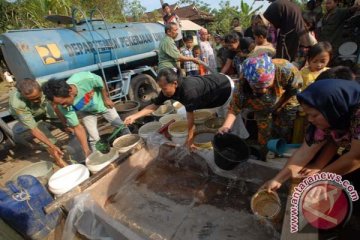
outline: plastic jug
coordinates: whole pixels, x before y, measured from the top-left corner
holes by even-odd
[[[17,178],[17,181],[7,181],[5,189],[0,189],[0,217],[10,226],[15,230],[26,238],[35,239],[44,239],[57,225],[60,215],[60,211],[53,212],[52,214],[46,214],[43,209],[48,204],[54,200],[44,187],[35,177],[28,175],[22,175]]]

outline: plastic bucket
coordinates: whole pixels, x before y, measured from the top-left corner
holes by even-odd
[[[212,142],[214,138],[215,134],[214,132],[200,132],[202,133],[197,133],[194,138],[194,145],[199,148],[204,149],[208,149],[212,148]]]
[[[137,112],[138,112],[139,106],[140,108],[140,103],[136,101],[124,101],[126,102],[121,102],[115,103],[115,108],[119,115],[122,120],[124,120],[126,117],[131,115]]]
[[[123,136],[122,136],[114,140],[113,145],[113,146],[119,153],[123,153],[128,151],[134,147],[141,141],[141,137],[139,135],[135,134],[128,134]]]
[[[211,118],[212,118],[213,114],[211,111],[205,110],[197,110],[195,111],[194,112],[194,120],[195,124],[204,124],[205,121]]]
[[[15,182],[17,178],[22,175],[30,175],[36,177],[43,185],[47,184],[50,177],[53,174],[54,170],[54,165],[52,162],[46,161],[39,161],[41,162],[34,163],[21,169],[12,175],[10,179]]]
[[[267,142],[267,146],[268,150],[277,154],[281,155],[286,151],[287,143],[286,145],[286,140],[282,139],[272,139]]]
[[[223,124],[225,120],[224,118],[216,117],[218,118],[213,118],[209,119],[204,122],[205,127],[211,130],[218,130]]]
[[[256,193],[255,193],[251,199],[251,210],[252,210],[254,214],[267,219],[275,219],[280,212],[281,208],[281,202],[277,193],[275,192],[270,192],[270,193],[266,190],[263,189]]]
[[[175,112],[175,108],[172,105],[166,104],[159,106],[157,110],[156,110],[151,114],[153,115],[159,119],[160,118],[168,114],[171,114]]]
[[[139,125],[139,127],[140,127],[145,124],[151,122],[157,121],[157,118],[155,116],[149,115],[147,116],[146,116],[139,118],[135,121],[135,124]]]
[[[178,121],[185,120],[185,119],[182,115],[176,114],[170,114],[166,115],[160,118],[159,121],[162,125],[165,125],[166,124],[173,119],[176,121]]]
[[[184,105],[177,101],[174,101],[176,102],[172,102],[174,103],[172,104],[176,111],[176,113],[185,117],[186,117],[186,110]]]
[[[101,152],[97,151],[94,152],[87,157],[85,161],[87,168],[92,172],[90,173],[94,174],[102,169],[108,165],[112,162],[116,160],[119,156],[117,149],[113,148],[111,148],[109,153],[103,154]]]
[[[143,139],[147,139],[147,137],[154,133],[158,131],[161,127],[162,126],[160,122],[151,122],[147,123],[141,127],[140,128],[138,132],[138,133]]]
[[[170,134],[171,138],[174,143],[182,145],[185,144],[188,134],[188,128],[187,121],[183,120],[182,121],[178,121],[171,124],[168,129],[168,133]]]
[[[214,158],[216,165],[220,168],[224,170],[231,170],[235,168],[239,163],[247,161],[249,158],[249,149],[246,143],[239,137],[233,134],[216,134],[213,141]]]
[[[48,183],[49,189],[51,192],[57,196],[59,196],[67,192],[81,183],[87,179],[90,175],[88,168],[81,164],[73,164],[60,169],[51,176]]]

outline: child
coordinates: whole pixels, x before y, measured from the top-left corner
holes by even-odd
[[[202,56],[201,55],[201,49],[199,45],[195,45],[193,48],[192,53],[193,53],[193,57],[203,61],[206,62]],[[205,75],[206,71],[202,66],[203,65],[196,65],[197,67],[197,71],[194,71],[192,76],[201,75]]]
[[[255,57],[265,53],[269,56],[271,57],[275,56],[276,51],[272,44],[273,43],[268,42],[267,39],[267,35],[268,31],[266,27],[261,25],[257,25],[259,26],[254,27],[253,32],[254,37],[256,46],[255,47],[249,55],[251,57]]]
[[[193,51],[192,53],[193,47],[193,37],[191,36],[187,36],[184,38],[185,46],[181,51],[182,55],[186,56],[187,57],[193,57]],[[184,69],[186,73],[186,76],[190,76],[199,75],[199,72],[198,65],[191,61],[185,61],[184,64]]]
[[[303,90],[308,86],[315,81],[315,80],[322,72],[328,70],[326,69],[330,69],[327,66],[331,58],[331,54],[332,50],[331,44],[328,42],[319,42],[310,48],[308,53],[307,60],[307,66],[303,67],[300,71],[303,79],[303,85],[302,90]]]

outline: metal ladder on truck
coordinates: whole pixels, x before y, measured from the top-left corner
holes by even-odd
[[[122,97],[126,97],[128,91],[124,88],[125,86],[124,81],[130,81],[131,75],[127,74],[123,74],[121,70],[120,65],[116,51],[115,46],[113,43],[113,39],[111,35],[103,14],[98,8],[94,9],[90,11],[90,18],[88,19],[85,13],[81,10],[77,8],[73,8],[72,15],[74,20],[76,12],[80,12],[85,21],[85,22],[88,27],[92,42],[95,43],[95,39],[93,34],[96,30],[93,21],[93,16],[95,12],[99,13],[102,19],[100,19],[103,23],[111,44],[114,45],[109,46],[111,55],[114,55],[115,60],[113,60],[114,64],[117,68],[118,74],[117,78],[108,80],[105,73],[104,68],[99,49],[97,44],[93,44],[94,48],[96,52],[96,56],[98,60],[98,66],[101,71],[105,87],[111,99],[114,100],[118,99]],[[113,89],[110,89],[110,86],[117,86]]]

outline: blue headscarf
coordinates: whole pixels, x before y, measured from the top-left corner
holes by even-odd
[[[301,93],[297,95],[297,98],[300,103],[304,103],[320,111],[330,125],[332,129],[345,129],[349,128],[351,119],[352,110],[360,104],[360,84],[354,81],[334,79],[328,79],[324,80],[320,80],[315,82],[309,86]]]

